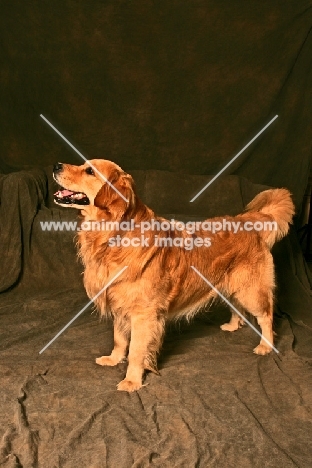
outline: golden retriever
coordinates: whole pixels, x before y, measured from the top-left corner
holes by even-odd
[[[118,390],[135,391],[141,388],[145,369],[157,372],[157,358],[163,338],[166,320],[184,317],[189,319],[217,296],[216,290],[226,296],[240,312],[247,311],[256,317],[262,333],[260,344],[253,351],[263,356],[272,350],[273,342],[272,322],[273,318],[274,266],[270,249],[275,242],[287,234],[294,212],[294,207],[289,191],[285,189],[274,189],[261,192],[249,203],[244,213],[234,217],[224,217],[228,222],[276,222],[276,230],[247,231],[240,229],[235,233],[230,229],[207,233],[200,224],[195,232],[191,232],[172,222],[170,231],[144,231],[144,242],[136,242],[142,235],[140,228],[141,224],[155,220],[167,226],[165,218],[159,217],[138,198],[132,177],[110,160],[94,159],[80,166],[59,163],[54,166],[54,178],[61,188],[54,196],[55,203],[80,209],[84,222],[119,222],[133,220],[133,229],[126,231],[111,223],[109,231],[100,229],[87,230],[82,228],[78,234],[79,254],[84,265],[84,284],[89,297],[94,298],[118,273],[123,267],[127,267],[94,302],[101,315],[110,315],[114,323],[114,347],[110,355],[97,358],[96,363],[105,366],[114,366],[127,357],[128,366],[125,378],[117,386]],[[242,317],[233,310],[231,321],[220,328],[229,331],[237,330],[243,323]],[[196,268],[217,290],[210,288],[191,266]],[[176,242],[169,244],[163,242],[169,237]],[[186,249],[187,241],[194,243],[192,248]],[[223,218],[212,218],[214,222],[223,222]],[[123,245],[116,241],[118,235]]]

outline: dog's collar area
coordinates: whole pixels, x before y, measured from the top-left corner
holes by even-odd
[[[70,204],[81,205],[89,205],[90,203],[89,199],[88,199],[87,195],[82,192],[76,192],[62,188],[55,193],[54,194],[54,200],[58,203],[72,205]]]

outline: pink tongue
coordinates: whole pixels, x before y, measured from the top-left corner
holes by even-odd
[[[62,195],[64,196],[68,196],[73,194],[75,192],[70,191],[65,189],[66,190],[61,191]]]
[[[58,191],[54,194],[55,196],[64,197],[72,195],[75,192],[70,191],[66,189],[65,189],[61,191]]]

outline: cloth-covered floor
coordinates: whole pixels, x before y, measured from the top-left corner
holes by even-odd
[[[50,347],[40,357],[38,352],[77,312],[88,300],[82,291],[65,290],[16,299],[15,294],[9,294],[1,302],[1,321],[6,329],[2,338],[1,367],[1,466],[94,468],[107,467],[242,467],[311,467],[311,433],[312,377],[311,366],[293,351],[294,336],[288,319],[277,319],[275,329],[278,334],[276,342],[280,355],[273,353],[264,357],[255,356],[251,351],[259,342],[258,336],[247,326],[232,334],[222,332],[218,326],[228,317],[228,311],[222,307],[198,318],[188,326],[169,327],[159,364],[161,375],[147,374],[146,387],[132,394],[116,391],[115,387],[125,374],[126,364],[120,364],[115,368],[103,368],[95,364],[95,358],[111,351],[113,343],[111,323],[100,323],[96,316],[87,311]]]
[[[40,355],[41,349],[89,302],[82,285],[81,268],[76,258],[73,232],[43,232],[39,222],[76,220],[77,210],[53,207],[51,200],[54,189],[50,169],[10,174],[0,178],[2,190],[1,218],[11,225],[10,243],[6,235],[2,240],[2,289],[6,290],[0,295],[1,343],[0,464],[5,467],[58,467],[87,468],[114,467],[119,468],[156,466],[163,467],[311,467],[311,405],[312,401],[311,340],[311,302],[309,278],[294,231],[274,248],[278,288],[275,315],[276,347],[280,351],[263,357],[254,355],[251,350],[260,342],[258,336],[248,325],[234,333],[222,332],[219,326],[229,319],[229,310],[222,304],[214,304],[209,311],[204,311],[189,324],[169,325],[159,361],[160,377],[148,372],[145,379],[146,387],[132,394],[116,391],[116,384],[125,376],[126,362],[111,369],[95,365],[95,358],[111,351],[113,344],[112,324],[109,320],[101,322],[90,306]],[[208,181],[208,177],[177,175],[158,171],[134,172],[140,195],[155,209],[170,218],[181,219],[202,219],[204,214],[238,214],[254,195],[265,188],[235,176],[229,176],[216,182],[197,204],[191,207],[185,203],[195,189]],[[15,196],[9,210],[5,201],[14,188]],[[167,190],[180,195],[175,198],[158,196]]]

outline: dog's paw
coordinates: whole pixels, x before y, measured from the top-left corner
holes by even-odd
[[[117,390],[122,391],[133,392],[138,390],[143,387],[142,382],[136,382],[125,379],[124,378],[117,386]]]
[[[236,331],[239,327],[239,326],[235,324],[235,325],[228,323],[226,323],[220,326],[221,330],[225,331],[229,331],[231,332]]]
[[[254,348],[253,352],[258,355],[264,355],[269,353],[273,350],[272,349],[269,345],[265,344],[260,344],[255,348]]]
[[[120,361],[121,360],[114,359],[110,356],[101,356],[103,357],[96,358],[96,364],[103,366],[113,366],[117,365]]]

